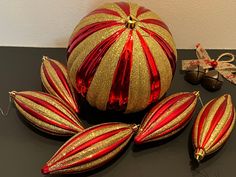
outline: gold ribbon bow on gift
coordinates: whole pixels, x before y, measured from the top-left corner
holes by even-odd
[[[219,56],[215,61],[215,59],[211,59],[207,52],[201,45],[202,44],[197,44],[196,47],[196,54],[198,58],[199,59],[193,60],[182,60],[182,70],[188,70],[193,66],[199,66],[204,67],[202,68],[206,70],[210,69],[214,69],[218,71],[223,77],[229,81],[234,84],[236,84],[236,66],[230,62],[232,62],[235,60],[235,56],[231,53],[224,53]],[[230,57],[230,58],[226,60],[225,58],[224,60],[222,59],[226,57]]]

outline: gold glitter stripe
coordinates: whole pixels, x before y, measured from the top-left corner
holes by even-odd
[[[74,49],[69,58],[75,58],[75,60],[72,59],[73,63],[68,63],[68,72],[72,83],[75,88],[76,86],[76,76],[78,69],[88,54],[101,42],[110,36],[117,31],[125,27],[121,26],[114,26],[116,27],[112,27],[101,30],[93,34],[88,37],[83,41]]]
[[[124,137],[130,134],[131,136],[132,131],[129,129],[126,130],[121,132],[120,132],[104,140],[100,141],[85,149],[63,160],[58,162],[49,169],[53,170],[57,169],[57,165],[61,166],[70,165],[74,163],[78,162],[86,158],[88,158],[94,155],[100,151],[107,148],[123,138]],[[80,166],[79,164],[78,166]]]
[[[206,153],[209,154],[213,153],[219,149],[219,148],[223,146],[226,141],[229,137],[235,125],[235,114],[234,117],[230,127],[223,137],[221,139],[219,142],[209,149],[206,150]],[[234,111],[235,113],[235,110]]]
[[[101,6],[100,7],[100,8],[104,8],[109,9],[115,11],[120,14],[121,17],[125,19],[127,18],[127,15],[125,13],[117,4],[113,3],[109,3],[105,4]]]
[[[139,20],[150,19],[156,19],[161,20],[159,16],[155,13],[151,11],[148,11],[142,14],[138,17]]]
[[[178,116],[172,120],[172,121],[165,125],[161,128],[154,132],[149,136],[148,137],[147,139],[152,139],[152,138],[157,136],[164,132],[180,123],[183,119],[185,119],[194,108],[196,104],[197,100],[197,98],[196,98],[191,105]],[[190,99],[186,100],[187,101]],[[184,102],[183,103],[184,105]]]
[[[51,120],[55,121],[64,125],[66,125],[74,129],[78,129],[77,126],[74,125],[65,119],[60,116],[49,109],[48,109],[45,107],[35,103],[35,102],[32,101],[26,98],[19,95],[16,95],[15,99],[19,100],[20,101],[26,106],[32,109],[39,114],[44,116],[50,119]],[[75,121],[73,122],[77,122],[79,121]]]
[[[105,155],[100,158],[85,164],[75,167],[59,171],[55,172],[55,174],[58,173],[68,174],[71,173],[81,172],[93,169],[109,161],[113,158],[128,144],[129,140],[129,139],[127,140],[122,144],[111,152]]]
[[[71,95],[65,90],[67,92],[65,92],[67,96],[67,100],[73,105],[76,107],[78,107],[76,102],[75,93],[75,92],[71,83],[70,84],[70,80],[69,80],[67,71],[66,67],[56,60],[53,60],[61,70],[63,73],[67,82],[68,86],[70,90]]]
[[[213,145],[214,141],[221,131],[222,129],[225,125],[230,117],[232,113],[231,110],[232,112],[232,103],[230,99],[229,98],[225,101],[227,101],[226,106],[225,112],[224,113],[214,130],[211,135],[209,140],[208,141],[205,146],[205,149],[207,149],[211,147]]]
[[[148,45],[150,50],[153,55],[158,71],[160,75],[160,86],[161,86],[160,90],[160,94],[159,98],[161,98],[166,92],[170,86],[172,79],[172,71],[171,66],[168,59],[166,55],[158,43],[151,37],[149,37],[149,36],[150,35],[139,28],[138,29],[143,36],[147,36],[144,39]]]
[[[132,17],[136,17],[137,12],[140,6],[139,5],[134,3],[130,3],[130,8],[131,6],[130,11],[130,13]]]
[[[208,116],[205,118],[204,123],[202,129],[202,131],[200,135],[200,145],[202,145],[204,141],[209,130],[210,126],[212,122],[212,120],[215,115],[215,114],[219,108],[219,106],[223,103],[224,99],[224,97],[221,97],[217,99],[215,103],[214,103],[210,109]]]
[[[102,22],[107,21],[114,21],[121,22],[122,20],[121,18],[116,16],[107,14],[99,13],[100,14],[96,14],[90,15],[82,19],[79,23],[75,28],[70,38],[70,41],[82,28],[94,23]]]
[[[196,148],[199,147],[198,140],[200,140],[200,137],[198,137],[198,131],[200,119],[202,116],[202,114],[207,106],[211,103],[209,102],[205,105],[204,106],[200,111],[198,114],[193,127],[194,127],[193,130],[193,142]]]
[[[172,35],[165,29],[160,26],[155,25],[153,24],[149,24],[140,22],[139,25],[140,26],[150,30],[161,36],[170,46],[174,52],[175,56],[177,56],[176,46],[173,39]],[[145,35],[148,36],[150,35],[146,33]],[[150,38],[152,37],[148,37],[146,38]]]
[[[43,65],[41,65],[41,72],[40,77],[41,75],[41,80],[45,89],[47,90],[47,92],[52,94],[53,95],[57,96],[57,94],[54,89],[53,90],[48,81],[49,80],[47,80],[43,70]]]
[[[72,101],[67,99],[69,98],[67,97],[71,97],[67,94],[69,93],[65,90],[65,88],[60,79],[59,79],[55,70],[50,63],[50,61],[46,60],[45,59],[44,64],[49,76],[51,79],[53,83],[63,96],[62,100],[63,99],[65,99],[70,102]],[[60,99],[61,95],[60,97],[55,91],[55,96],[59,97]],[[51,87],[52,91],[54,89],[50,86],[48,87]]]
[[[28,120],[31,125],[38,129],[39,129],[44,132],[47,133],[48,133],[47,130],[48,132],[49,130],[50,134],[57,135],[63,135],[64,133],[65,137],[67,135],[71,135],[75,134],[74,132],[67,130],[63,129],[59,127],[54,126],[38,119],[34,117],[22,109],[20,105],[18,105],[15,101],[15,104],[20,113]],[[76,130],[81,131],[76,127],[73,129]],[[44,130],[45,128],[47,131]]]
[[[145,118],[141,124],[141,126],[139,130],[140,130],[145,127],[146,127],[147,124],[151,118],[152,117],[153,117],[156,112],[156,110],[157,110],[167,102],[171,99],[181,94],[186,93],[184,92],[180,93],[173,94],[165,98],[154,107],[150,110],[150,111],[145,117]]]
[[[54,106],[55,107],[66,115],[71,119],[75,121],[76,122],[78,122],[78,118],[77,118],[76,114],[74,114],[67,108],[58,101],[56,100],[58,99],[52,99],[52,98],[40,93],[40,92],[25,91],[23,92],[19,92],[22,93],[33,96],[37,98],[47,102]],[[35,102],[34,104],[36,104]],[[19,95],[18,96],[19,98]]]
[[[196,148],[201,146],[200,145],[198,142],[200,142],[201,138],[202,129],[201,127],[200,132],[198,132],[199,124],[200,124],[200,120],[204,111],[206,108],[213,100],[210,101],[202,107],[202,108],[198,114],[194,124],[193,135],[193,140],[196,147]],[[198,133],[200,133],[200,135],[198,138]],[[204,122],[203,123],[204,125]]]
[[[49,103],[55,107],[66,115],[71,119],[75,121],[76,122],[78,122],[79,118],[78,118],[77,114],[68,107],[67,106],[63,101],[57,100],[58,98],[53,99],[53,96],[52,98],[43,94],[42,94],[39,92],[29,92],[27,93],[31,94],[36,97]]]
[[[121,123],[116,123],[116,124],[105,127],[98,128],[94,130],[90,133],[89,134],[85,134],[81,136],[81,134],[85,132],[95,128],[95,127],[99,127],[101,125],[94,126],[90,128],[87,129],[71,138],[68,142],[73,139],[75,140],[77,137],[81,137],[76,141],[71,141],[73,142],[69,144],[66,142],[58,151],[58,152],[61,151],[61,153],[57,154],[57,153],[51,158],[47,164],[50,166],[51,165],[55,162],[62,158],[63,154],[67,154],[71,151],[71,147],[78,147],[83,144],[103,134],[105,134],[112,131],[124,128],[129,128],[130,125]]]
[[[188,126],[186,125],[190,122],[188,120],[184,125],[177,129],[171,132],[170,132],[167,134],[163,136],[156,138],[148,140],[148,142],[157,141],[162,140],[171,136],[177,133],[181,130],[186,126]]]
[[[162,121],[169,116],[179,108],[179,106],[180,106],[188,100],[188,98],[183,98],[183,99],[178,101],[170,107],[162,114],[161,114],[159,118],[154,121],[156,122],[154,122],[149,126],[147,130],[150,129],[151,129],[161,122]]]
[[[75,60],[76,60],[76,58],[78,54],[78,52],[82,52],[80,51],[75,51],[77,47],[72,51],[72,52],[69,57],[67,63],[67,67],[70,68]],[[100,38],[101,40],[104,34],[102,33],[105,33],[108,29],[108,32],[110,28],[111,28],[113,27],[108,28],[110,27],[97,31],[97,33],[100,33],[100,36],[95,39],[91,42],[98,41],[99,41]],[[76,31],[74,31],[71,37],[72,39],[74,35],[79,31],[81,27],[80,26],[84,27],[84,25],[80,23],[79,24],[79,25],[76,29]],[[98,20],[97,22],[101,22],[105,20],[106,21],[105,19],[107,19],[105,16],[104,19],[99,20],[101,21]],[[86,41],[90,36],[94,35],[94,33],[92,34],[85,39]],[[79,45],[85,41],[83,40]],[[84,49],[86,49],[87,46],[83,48]],[[90,24],[86,24],[85,26],[86,26]],[[123,25],[122,27],[124,27]]]
[[[148,105],[150,96],[150,90],[151,90],[150,86],[150,82],[149,71],[147,63],[145,54],[144,53],[139,39],[137,35],[136,31],[133,31],[133,41],[134,39],[133,46],[133,55],[131,71],[130,76],[129,92],[127,108],[126,113],[139,111],[143,109]]]
[[[178,116],[170,122],[154,132],[147,136],[145,139],[151,139],[161,133],[170,128],[175,124],[179,123],[184,117],[185,119],[186,114],[187,114],[193,109],[194,105],[193,103],[191,106],[190,106]],[[182,105],[187,102],[190,98],[188,97],[186,97],[178,101],[174,104],[159,117],[156,121],[152,123],[148,129],[144,131],[147,131],[154,128],[157,125],[169,116],[174,112]],[[196,99],[195,102],[196,104]]]
[[[113,78],[115,70],[116,70],[117,64],[120,58],[121,53],[128,38],[128,35],[130,31],[128,28],[126,31],[124,31],[117,41],[111,46],[102,59],[92,81],[87,93],[87,99],[90,104],[91,105],[101,110],[106,110],[107,103],[109,99],[110,90],[113,82]]]

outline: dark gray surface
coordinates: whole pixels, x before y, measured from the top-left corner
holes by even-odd
[[[190,137],[190,133],[193,122],[192,120],[185,130],[174,137],[163,142],[150,144],[137,147],[131,142],[127,148],[121,155],[104,167],[88,173],[73,176],[96,176],[123,177],[127,176],[144,177],[171,177],[175,176],[182,177],[200,176],[219,177],[235,177],[236,141],[236,131],[234,130],[229,140],[223,148],[213,156],[201,164],[197,168],[196,164],[191,162],[192,154],[192,149]],[[40,170],[42,166],[54,153],[63,143],[65,139],[58,139],[44,135],[33,129],[24,122],[22,117],[17,111],[13,104],[9,114],[5,119],[1,115],[0,124],[0,177],[42,177]],[[18,91],[29,90],[41,90],[41,85],[39,71],[42,56],[47,55],[61,61],[65,61],[65,49],[46,49],[24,48],[12,48],[0,47],[1,62],[0,67],[0,106],[6,110],[8,99],[8,92],[14,90]],[[219,91],[212,93],[205,90],[200,85],[194,86],[184,81],[183,76],[179,71],[180,61],[178,61],[178,66],[172,86],[167,95],[177,92],[199,90],[202,98],[205,103],[212,99],[225,93],[232,94],[233,101],[236,105],[236,99],[235,86],[224,80],[223,88]],[[121,115],[104,113],[97,111],[83,103],[81,118],[90,125],[95,124],[100,122],[111,121],[139,122],[147,110],[140,113],[125,116]],[[195,54],[193,50],[179,50],[179,59],[188,58],[196,58]],[[216,57],[224,51],[217,50],[213,50],[209,52],[212,57]],[[199,103],[193,118],[194,119],[201,106]],[[236,51],[227,51],[235,53]]]

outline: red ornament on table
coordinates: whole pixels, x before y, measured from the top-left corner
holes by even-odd
[[[184,93],[179,93],[169,96],[155,106],[148,112],[140,126],[139,130],[135,138],[135,144],[142,144],[147,142],[160,140],[169,137],[184,128],[190,120],[193,113],[195,109],[197,103],[197,99],[199,95],[199,92],[182,92]]]
[[[78,113],[79,111],[78,105],[76,99],[73,87],[72,86],[68,77],[67,70],[63,64],[55,60],[49,58],[49,57],[43,56],[43,61],[41,67],[41,80],[47,92],[57,97],[62,100],[71,107],[74,111]]]
[[[122,123],[106,123],[98,125],[89,128],[74,136],[65,143],[46,164],[42,169],[42,174],[72,174],[87,171],[99,167],[108,162],[113,158],[121,151],[122,151],[129,141],[137,129],[137,125],[130,125]]]
[[[176,58],[177,54],[172,36],[166,24],[153,12],[136,4],[124,2],[111,3],[106,4],[93,11],[83,18],[77,26],[71,36],[67,52],[68,59],[67,64],[69,77],[75,89],[93,106],[101,110],[113,110],[126,113],[135,112],[142,110],[152,103],[155,102],[163,96],[169,88],[175,72],[176,64]]]
[[[214,99],[209,102],[202,108],[197,117],[194,124],[192,138],[194,144],[195,150],[194,157],[195,155],[196,160],[201,161],[205,156],[210,154],[218,150],[225,143],[231,132],[234,126],[235,122],[235,109],[232,103],[231,96],[226,94],[218,98]]]
[[[38,129],[42,131],[52,135],[63,136],[70,136],[76,134],[84,129],[81,122],[75,112],[70,109],[65,103],[58,98],[54,96],[42,92],[32,91],[26,91],[18,92],[12,91],[14,92],[10,92],[10,96],[11,96],[16,106],[19,111],[26,119],[29,123]]]

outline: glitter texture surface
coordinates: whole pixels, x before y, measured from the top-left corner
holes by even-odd
[[[55,97],[41,92],[26,91],[24,92],[16,92],[13,98],[17,108],[31,124],[40,130],[50,134],[61,136],[70,136],[79,132],[84,129],[76,114],[71,110],[61,101]]]
[[[75,96],[74,90],[68,78],[67,70],[66,69],[64,65],[55,60],[44,57],[41,67],[41,80],[44,86],[49,93],[55,96],[56,96],[66,102],[75,112],[79,112],[77,102]]]
[[[200,160],[206,155],[210,154],[216,151],[221,147],[222,147],[225,142],[229,136],[234,126],[235,122],[235,109],[232,103],[231,96],[226,94],[218,98],[212,100],[205,105],[199,113],[193,127],[193,142],[197,153],[201,150],[199,149],[203,150],[204,154],[200,154],[201,157]],[[199,154],[196,153],[195,156],[197,159]]]
[[[155,13],[147,9],[136,4],[121,2],[119,3],[112,3],[106,4],[93,11],[84,18],[79,23],[72,34],[68,49],[68,61],[67,65],[70,79],[75,88],[82,87],[76,90],[89,101],[91,105],[101,110],[113,110],[128,113],[136,112],[144,109],[150,104],[156,101],[164,95],[170,86],[175,69],[177,54],[172,36],[168,30],[168,28]],[[129,30],[133,30],[132,34],[133,46],[130,57],[131,65],[131,70],[125,74],[124,78],[128,80],[123,87],[128,89],[121,91],[123,93],[117,101],[117,96],[109,99],[109,95],[114,95],[114,90],[121,89],[117,88],[124,83],[118,83],[125,81],[119,78],[112,80],[120,70],[127,71],[127,67],[119,64],[118,59],[123,55],[122,50],[129,37],[127,34]],[[105,40],[121,29],[126,29],[124,33],[115,41],[101,58],[99,58],[99,64],[97,61],[98,59],[93,52],[97,45],[102,45]],[[99,23],[104,26],[92,31],[91,34],[85,31],[86,34],[81,34],[82,28],[89,28],[89,25],[99,25]],[[79,38],[78,34],[87,36],[79,42],[76,47],[75,42],[71,48],[71,44]],[[160,36],[155,38],[140,28],[141,27],[147,29]],[[116,100],[116,106],[108,104]],[[94,56],[94,61],[89,56],[92,52]],[[96,73],[87,77],[90,72]],[[79,72],[79,79],[75,78]],[[111,21],[110,26],[106,23]],[[97,51],[97,55],[99,56],[100,51]],[[88,69],[82,69],[86,67]]]
[[[134,132],[133,125],[130,125],[122,123],[106,123],[97,125],[87,129],[76,135],[67,141],[56,153],[47,163],[42,169],[43,173],[48,174],[61,174],[76,173],[85,171],[93,169],[109,161],[124,148],[127,143],[128,143]]]
[[[185,92],[183,93],[179,93],[168,97],[159,103],[153,108],[150,111],[145,117],[143,121],[140,126],[138,133],[135,138],[135,143],[140,144],[151,141],[154,141],[168,137],[179,131],[181,129],[188,123],[194,110],[196,106],[197,101],[197,97],[194,92],[190,93]]]

